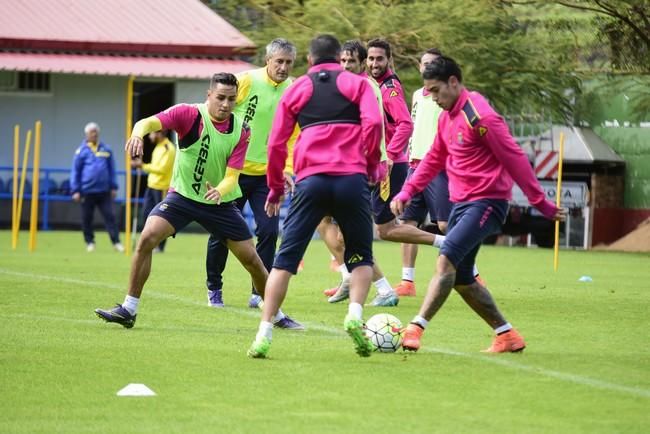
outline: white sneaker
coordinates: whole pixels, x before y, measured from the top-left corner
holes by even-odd
[[[87,247],[86,248],[87,252],[94,252],[95,250],[95,243],[90,242],[92,243],[87,243]]]
[[[125,249],[123,245],[122,244],[118,242],[113,245],[115,251],[116,251],[121,253],[125,251]]]

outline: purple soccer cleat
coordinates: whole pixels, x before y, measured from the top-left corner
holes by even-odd
[[[220,289],[216,290],[208,290],[207,294],[208,298],[208,306],[216,308],[220,308],[224,307],[224,305],[222,297],[222,291],[223,290]]]
[[[114,308],[107,310],[99,309],[95,309],[95,314],[100,318],[108,322],[112,322],[117,323],[128,329],[132,328],[135,323],[137,315],[133,315],[126,309],[122,305],[118,304]]]
[[[289,317],[290,316],[285,316],[285,317],[281,319],[274,323],[274,327],[279,328],[290,330],[305,330],[305,327],[303,325]]]
[[[263,301],[261,296],[257,294],[253,293],[250,298],[248,303],[248,307],[253,309],[262,308],[263,305]]]

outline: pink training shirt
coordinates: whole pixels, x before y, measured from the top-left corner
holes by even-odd
[[[180,140],[189,132],[197,115],[200,116],[197,106],[192,104],[177,104],[156,115],[162,124],[162,128],[176,131]],[[242,170],[244,163],[250,135],[250,129],[243,126],[240,139],[227,161],[227,167],[237,170]],[[230,127],[230,119],[220,122],[212,120],[214,126],[220,133],[226,133]],[[199,125],[199,135],[203,130],[203,120],[201,119]]]
[[[381,152],[380,148],[382,121],[381,113],[375,94],[366,78],[343,70],[338,63],[322,63],[309,68],[308,74],[326,70],[341,71],[336,80],[336,86],[342,95],[359,106],[361,124],[343,123],[330,123],[310,126],[301,131],[294,146],[293,162],[297,181],[309,176],[317,174],[346,175],[358,173],[367,174],[371,182],[378,181]],[[309,76],[305,75],[296,80],[285,92],[279,102],[268,142],[268,164],[267,181],[270,191],[268,197],[269,203],[277,203],[284,192],[284,179],[283,172],[287,155],[287,142],[294,130],[300,111],[309,101],[313,93],[313,85]]]
[[[481,94],[463,89],[451,111],[443,111],[439,118],[438,129],[433,145],[418,166],[413,175],[404,185],[400,194],[405,193],[408,197],[401,196],[400,200],[409,199],[425,188],[432,179],[442,170],[446,168],[449,179],[450,200],[455,203],[485,199],[510,199],[514,179],[528,198],[529,202],[547,218],[552,219],[558,210],[555,205],[548,201],[534,174],[527,157],[511,136],[507,125],[501,116],[493,109]]]
[[[398,163],[408,162],[407,152],[409,139],[413,131],[414,125],[405,100],[403,90],[400,82],[396,79],[393,70],[387,69],[386,73],[380,79],[376,80],[380,87],[382,96],[383,108],[385,115],[385,134],[387,155],[393,162]]]

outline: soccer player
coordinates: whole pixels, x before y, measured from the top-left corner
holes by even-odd
[[[287,155],[287,144],[296,124],[300,125],[301,133],[296,142],[294,154],[294,169],[296,173],[296,190],[285,221],[282,241],[267,282],[265,299],[259,330],[248,352],[249,357],[265,358],[272,342],[272,315],[280,306],[286,295],[291,275],[295,273],[315,229],[324,216],[331,215],[339,224],[345,243],[345,262],[352,275],[350,301],[343,327],[353,339],[358,355],[369,356],[373,348],[363,331],[363,304],[367,296],[372,275],[372,223],[370,211],[370,189],[368,184],[383,178],[380,161],[380,144],[382,125],[382,117],[374,92],[365,78],[343,70],[339,64],[341,48],[339,41],[331,35],[321,35],[311,40],[308,60],[310,67],[307,74],[297,79],[280,100],[269,142],[268,195],[266,209],[270,215],[278,215],[284,192],[283,168]]]
[[[243,73],[238,77],[239,85],[234,113],[240,116],[251,128],[250,142],[242,171],[239,177],[239,186],[243,195],[235,201],[237,206],[242,211],[248,201],[256,223],[255,234],[257,238],[256,249],[266,268],[270,271],[275,253],[279,229],[279,216],[267,216],[264,206],[268,192],[266,181],[267,163],[267,142],[276,108],[280,98],[292,81],[289,75],[296,57],[296,48],[292,43],[284,39],[274,39],[266,47],[266,63],[264,67]],[[207,249],[206,266],[209,305],[215,307],[223,307],[222,288],[222,273],[225,268],[228,252],[226,245],[214,236],[210,236]],[[284,176],[289,189],[293,186],[290,151],[288,163],[284,168]],[[248,307],[257,308],[261,300],[253,285],[252,292]]]
[[[144,164],[141,158],[136,158],[132,160],[132,167],[140,168],[148,174],[147,181],[147,188],[144,195],[143,216],[148,216],[151,211],[163,198],[170,185],[174,160],[175,160],[176,146],[167,138],[167,131],[161,130],[149,133],[149,138],[151,142],[155,144],[150,163]],[[154,251],[160,253],[164,252],[166,240],[162,240],[160,244]]]
[[[412,176],[392,201],[391,207],[396,214],[402,214],[405,206],[415,194],[422,191],[445,167],[449,176],[450,197],[454,205],[448,223],[448,231],[436,265],[437,275],[432,279],[419,312],[406,328],[403,343],[404,350],[417,351],[421,345],[420,341],[425,328],[444,303],[453,287],[476,313],[494,329],[496,336],[491,346],[485,351],[494,353],[522,351],[526,345],[523,338],[502,315],[488,289],[475,279],[472,269],[482,241],[488,236],[498,231],[505,220],[514,180],[526,195],[530,203],[548,219],[563,220],[567,211],[558,208],[548,201],[529,164],[526,156],[513,139],[504,120],[479,93],[468,91],[462,83],[461,69],[453,59],[441,55],[425,68],[423,75],[425,87],[430,91],[435,102],[444,110],[438,120],[438,132],[432,147],[427,153]]]
[[[341,264],[338,268],[342,276],[339,286],[329,289],[324,292],[328,297],[328,302],[335,303],[348,299],[349,295],[350,274],[344,264],[343,255],[345,247],[337,225],[329,216],[324,218],[318,227],[319,234],[338,263]],[[344,43],[342,47],[340,64],[345,70],[360,75],[365,71],[365,62],[367,55],[367,51],[361,42],[356,40],[352,40]],[[376,262],[373,265],[373,275],[372,280],[377,290],[377,295],[370,304],[374,306],[397,306],[399,299]],[[382,97],[380,88],[374,79],[366,76],[374,92],[380,107],[382,107]],[[384,131],[382,131],[381,146],[381,161],[387,161]]]
[[[407,175],[408,168],[406,149],[413,128],[413,124],[405,102],[401,85],[397,77],[388,66],[391,59],[391,48],[388,42],[381,39],[373,39],[368,44],[366,66],[370,73],[369,77],[379,84],[383,111],[385,116],[385,129],[386,149],[388,156],[389,177],[374,188],[371,195],[373,216],[381,239],[389,241],[441,246],[445,238],[421,230],[414,226],[398,224],[395,216],[390,209],[390,202],[400,189]],[[389,306],[398,304],[398,296],[379,270],[375,268],[374,282],[379,282],[377,295],[371,304],[377,306]],[[334,303],[346,299],[350,289],[346,282],[347,275],[342,270],[343,278],[336,292],[327,300]]]
[[[256,287],[263,292],[268,273],[256,252],[246,223],[234,202],[241,194],[237,181],[242,168],[251,131],[242,119],[232,113],[237,94],[238,81],[234,75],[227,73],[218,73],[212,77],[205,104],[178,104],[156,115],[137,122],[124,149],[136,158],[142,155],[143,142],[142,137],[149,132],[165,129],[175,130],[179,138],[179,149],[174,164],[170,190],[165,199],[152,210],[146,221],[132,260],[127,293],[123,304],[107,310],[95,309],[96,314],[108,322],[115,322],[127,328],[134,327],[141,293],[150,273],[153,249],[163,240],[173,235],[195,220],[217,238],[222,239],[250,274]],[[274,323],[281,327],[288,317],[276,309],[271,316]]]
[[[409,166],[407,179],[411,177],[413,172],[432,144],[437,130],[437,121],[442,110],[433,100],[431,94],[426,88],[422,87],[413,92],[411,114],[414,125],[414,130],[409,142]],[[427,213],[437,222],[438,229],[444,234],[446,230],[448,217],[451,210],[451,203],[449,199],[448,180],[444,170],[421,192],[414,196],[410,204],[400,218],[403,224],[414,226],[419,226],[425,221]],[[394,290],[400,296],[415,296],[415,264],[418,248],[417,244],[403,244],[402,245],[402,281]],[[437,48],[431,48],[422,55],[419,65],[420,73],[424,71],[425,67],[442,54]]]

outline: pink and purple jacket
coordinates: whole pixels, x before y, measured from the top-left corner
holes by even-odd
[[[155,115],[160,121],[163,129],[173,130],[177,132],[179,141],[183,139],[188,133],[192,127],[197,116],[200,116],[197,106],[192,104],[177,104]],[[244,163],[250,135],[250,129],[247,126],[243,127],[239,142],[238,142],[228,160],[227,167],[238,170],[242,170]],[[230,129],[230,119],[221,122],[213,121],[213,125],[219,132],[224,133]],[[198,132],[200,136],[203,130],[203,120],[200,118]]]
[[[409,139],[413,131],[414,125],[405,100],[403,90],[401,84],[392,70],[387,69],[386,73],[380,79],[376,80],[380,87],[382,95],[383,106],[385,117],[385,135],[387,155],[394,163],[401,163],[408,162],[407,152]]]
[[[547,218],[552,220],[557,211],[556,206],[547,200],[525,154],[513,139],[503,118],[493,109],[481,94],[463,89],[451,111],[443,111],[438,120],[438,133],[431,148],[420,163],[413,175],[404,185],[398,199],[406,202],[417,193],[423,190],[440,171],[446,168],[449,179],[450,200],[455,203],[488,199],[510,199],[513,181],[517,183],[528,198],[531,204]]]
[[[353,103],[359,106],[360,124],[346,123],[329,123],[310,126],[301,131],[294,145],[293,162],[297,182],[306,177],[317,174],[346,175],[358,173],[366,174],[371,182],[379,181],[380,171],[382,116],[374,93],[366,78],[343,70],[338,63],[323,63],[310,67],[307,74],[311,74],[326,70],[341,71],[336,80],[336,86],[341,94]],[[313,84],[308,75],[304,75],[296,80],[285,92],[279,102],[268,142],[268,164],[267,181],[270,191],[267,199],[269,203],[278,203],[280,198],[284,193],[284,177],[283,172],[288,151],[287,142],[294,130],[300,110],[310,101],[313,91]]]

